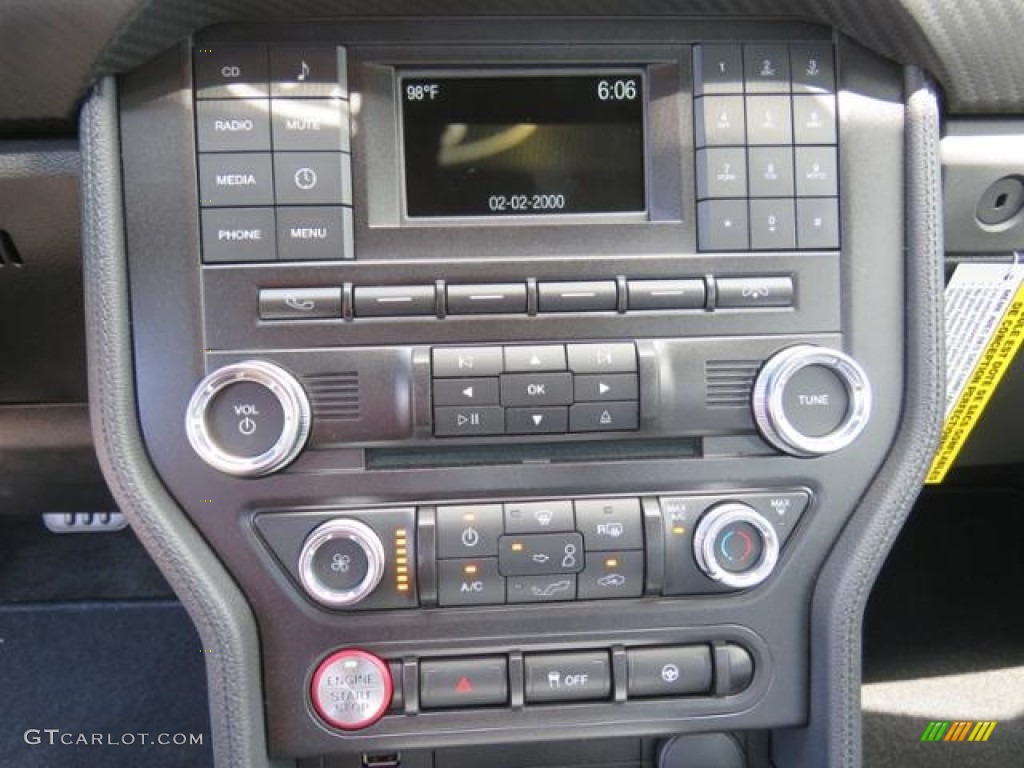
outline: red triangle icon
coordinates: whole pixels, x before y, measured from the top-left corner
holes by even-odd
[[[468,693],[473,691],[473,687],[472,684],[468,678],[464,676],[460,678],[455,688],[456,692],[463,693]]]

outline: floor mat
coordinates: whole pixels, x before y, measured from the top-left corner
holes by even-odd
[[[190,619],[177,601],[144,601],[11,604],[0,607],[0,766],[51,768],[102,766],[109,768],[159,768],[212,766],[203,651]]]
[[[870,599],[865,620],[864,651],[864,768],[921,768],[1012,766],[1024,764],[1024,618],[1019,590],[1024,581],[1024,560],[1019,551],[1024,538],[1024,495],[1012,490],[926,489],[885,565]],[[932,722],[996,721],[987,743],[920,740]]]

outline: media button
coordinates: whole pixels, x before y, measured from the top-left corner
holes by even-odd
[[[433,377],[440,378],[498,376],[503,370],[503,350],[499,347],[464,347],[460,348],[435,348],[432,353],[433,369]]]
[[[437,508],[437,545],[439,558],[492,557],[498,554],[498,540],[503,532],[503,509],[501,504],[442,506]]]
[[[337,47],[275,47],[270,49],[270,93],[275,99],[286,98],[348,98],[346,58],[345,48]]]
[[[252,262],[274,261],[276,257],[276,251],[274,234],[275,218],[273,208],[225,208],[221,209],[206,209],[201,212],[201,232],[203,259],[206,263]]]
[[[203,207],[220,206],[269,206],[274,204],[274,197],[270,155],[266,153],[225,153],[199,155],[200,202]]]
[[[440,606],[499,605],[505,603],[505,580],[498,571],[497,560],[493,558],[443,560],[438,562],[438,598]]]
[[[348,102],[338,99],[274,99],[272,103],[272,116],[271,120],[273,141],[275,151],[287,150],[308,151],[349,151],[350,146]]]
[[[266,49],[261,47],[218,46],[197,48],[194,53],[196,98],[201,99],[242,98],[265,97],[268,93],[268,62]]]
[[[327,288],[322,286],[311,288],[265,288],[259,290],[259,319],[266,320],[336,319],[341,317],[341,287]]]
[[[197,144],[199,152],[222,152],[267,151],[271,149],[269,113],[269,100],[229,100],[199,101],[196,106],[196,128]]]
[[[506,433],[512,435],[549,434],[563,434],[568,432],[568,409],[564,407],[541,407],[537,408],[506,408]]]

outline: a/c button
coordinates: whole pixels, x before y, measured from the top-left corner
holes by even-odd
[[[500,604],[505,603],[505,580],[499,573],[496,558],[444,560],[438,562],[438,574],[439,580],[438,597],[440,606],[454,606]]]

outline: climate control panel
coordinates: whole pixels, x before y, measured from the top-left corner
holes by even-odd
[[[305,595],[323,608],[334,610],[371,610],[406,608],[442,608],[673,596],[754,588],[772,575],[784,547],[813,500],[807,488],[694,495],[690,494],[507,501],[259,514],[254,521],[259,534]]]

